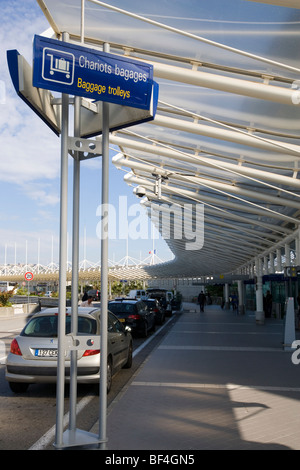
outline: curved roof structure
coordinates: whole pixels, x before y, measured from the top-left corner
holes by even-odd
[[[154,78],[159,84],[159,97],[157,113],[154,121],[112,133],[109,142],[120,150],[113,159],[114,165],[127,171],[125,179],[138,196],[175,255],[172,262],[145,268],[150,275],[160,277],[190,277],[248,271],[256,259],[280,258],[287,246],[298,256],[300,184],[299,176],[300,150],[299,140],[300,134],[300,6],[297,0],[267,0],[263,1],[237,0],[220,0],[179,2],[155,0],[148,2],[132,0],[113,0],[108,3],[95,0],[37,0],[58,38],[66,30],[72,42],[83,40],[89,46],[102,48],[104,43],[110,43],[110,52],[153,63]],[[298,257],[291,261],[300,264]],[[84,16],[80,11],[84,3]]]

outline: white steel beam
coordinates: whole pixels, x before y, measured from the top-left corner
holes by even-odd
[[[223,240],[228,244],[228,240],[231,240],[230,244],[235,244],[238,242],[240,247],[247,246],[257,249],[259,245],[257,239],[255,239],[255,236],[249,236],[242,233],[237,230],[232,231],[232,225],[230,226],[230,230],[224,230],[225,225],[221,226],[224,228],[218,228],[218,223],[214,220],[207,220],[207,216],[205,219],[205,234],[211,233],[210,234],[209,240],[219,239],[221,234]],[[172,205],[171,207],[166,204],[162,205],[150,203],[143,204],[149,208],[149,216],[158,228],[159,226],[159,231],[161,231],[163,223],[160,218],[160,214],[165,213],[168,215],[172,209]],[[265,238],[261,240],[262,245],[270,246],[273,242],[270,241]],[[184,217],[186,221],[186,219],[193,220],[192,216],[186,213],[185,209]],[[226,227],[229,228],[229,223]]]
[[[232,229],[233,228],[239,232],[248,233],[254,237],[259,238],[267,236],[270,240],[279,241],[282,237],[282,235],[286,236],[290,234],[291,230],[285,227],[269,223],[265,223],[260,220],[254,220],[226,211],[225,215],[217,209],[214,209],[209,206],[205,206],[205,218],[209,214],[212,216],[208,220],[212,223],[219,226]],[[160,203],[174,204],[183,205],[186,201],[186,199],[176,199],[172,196],[163,195],[161,198]],[[145,195],[148,199],[149,203],[154,203],[158,199],[152,191],[146,191]],[[253,227],[258,227],[264,231],[258,231]],[[140,203],[147,205],[147,201],[143,201]],[[223,221],[222,214],[226,220],[227,221]]]
[[[112,144],[117,145],[121,148],[130,148],[144,153],[148,153],[186,162],[196,165],[220,169],[249,177],[260,179],[264,181],[300,189],[300,180],[295,178],[267,171],[236,164],[207,157],[201,155],[193,155],[185,152],[159,145],[159,143],[156,145],[150,144],[132,139],[122,137],[112,134],[110,140]],[[96,138],[101,140],[101,137]]]
[[[299,200],[292,200],[282,197],[274,196],[267,192],[260,192],[256,190],[251,191],[242,188],[238,185],[234,185],[196,176],[178,174],[176,171],[169,171],[160,166],[149,163],[138,162],[128,158],[123,157],[119,154],[112,158],[112,162],[117,165],[121,165],[132,169],[136,171],[140,171],[149,173],[149,176],[156,174],[174,180],[180,181],[181,185],[190,187],[191,183],[194,184],[200,188],[203,187],[219,191],[223,191],[230,195],[247,197],[261,201],[268,202],[277,205],[281,205],[292,208],[299,209]]]
[[[181,67],[150,61],[148,62],[153,65],[155,77],[207,88],[241,95],[275,102],[283,104],[294,105],[299,105],[299,92],[295,89],[279,87],[279,86],[234,78],[223,75],[210,73],[197,70],[193,70]],[[202,66],[200,60],[198,65]]]
[[[166,185],[163,185],[163,192],[169,193],[184,197],[196,201],[200,203],[206,203],[214,205],[214,207],[221,206],[219,207],[230,209],[241,212],[245,212],[259,216],[275,218],[276,219],[295,224],[299,225],[299,220],[297,219],[274,211],[270,212],[266,210],[252,207],[231,202],[226,199],[218,200],[215,198],[204,195],[200,195],[192,191],[185,190]],[[148,188],[153,191],[155,190],[155,184],[146,179],[127,173],[123,179],[128,183],[134,183]]]
[[[206,136],[211,138],[223,140],[264,150],[283,154],[285,153],[293,155],[298,158],[300,158],[300,146],[270,139],[262,139],[257,137],[257,136],[234,130],[223,129],[203,124],[195,123],[191,121],[168,117],[156,114],[155,118],[150,124],[190,133]]]

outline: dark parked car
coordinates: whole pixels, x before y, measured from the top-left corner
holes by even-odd
[[[154,288],[150,288],[148,289],[147,290],[147,298],[150,299],[150,298],[157,299],[161,306],[164,310],[166,316],[171,316],[172,314],[172,302],[173,296],[172,292],[165,290],[167,289]]]
[[[115,314],[119,319],[123,323],[131,328],[132,334],[139,334],[145,337],[148,335],[148,332],[155,329],[155,313],[149,310],[144,302],[144,301],[132,299],[118,299],[109,302],[108,306],[109,310]]]
[[[153,298],[154,299],[147,299],[143,301],[147,306],[149,310],[154,312],[155,316],[156,324],[161,325],[164,323],[165,319],[165,311],[163,307],[160,304],[158,300]]]

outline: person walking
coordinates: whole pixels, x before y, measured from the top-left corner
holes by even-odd
[[[268,290],[265,299],[265,314],[266,318],[270,318],[272,314],[272,296],[270,292],[270,290]]]
[[[200,312],[204,312],[204,307],[206,298],[204,293],[202,292],[204,291],[201,291],[198,296],[198,302],[200,306]]]
[[[88,299],[82,302],[80,306],[83,307],[92,307],[92,302],[93,298],[92,296],[88,296]]]

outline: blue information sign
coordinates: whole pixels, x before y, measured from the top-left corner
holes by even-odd
[[[99,51],[89,48],[35,35],[33,55],[34,59],[33,72],[33,86],[46,89],[89,98],[142,109],[150,109],[153,80],[153,66],[133,59]]]

